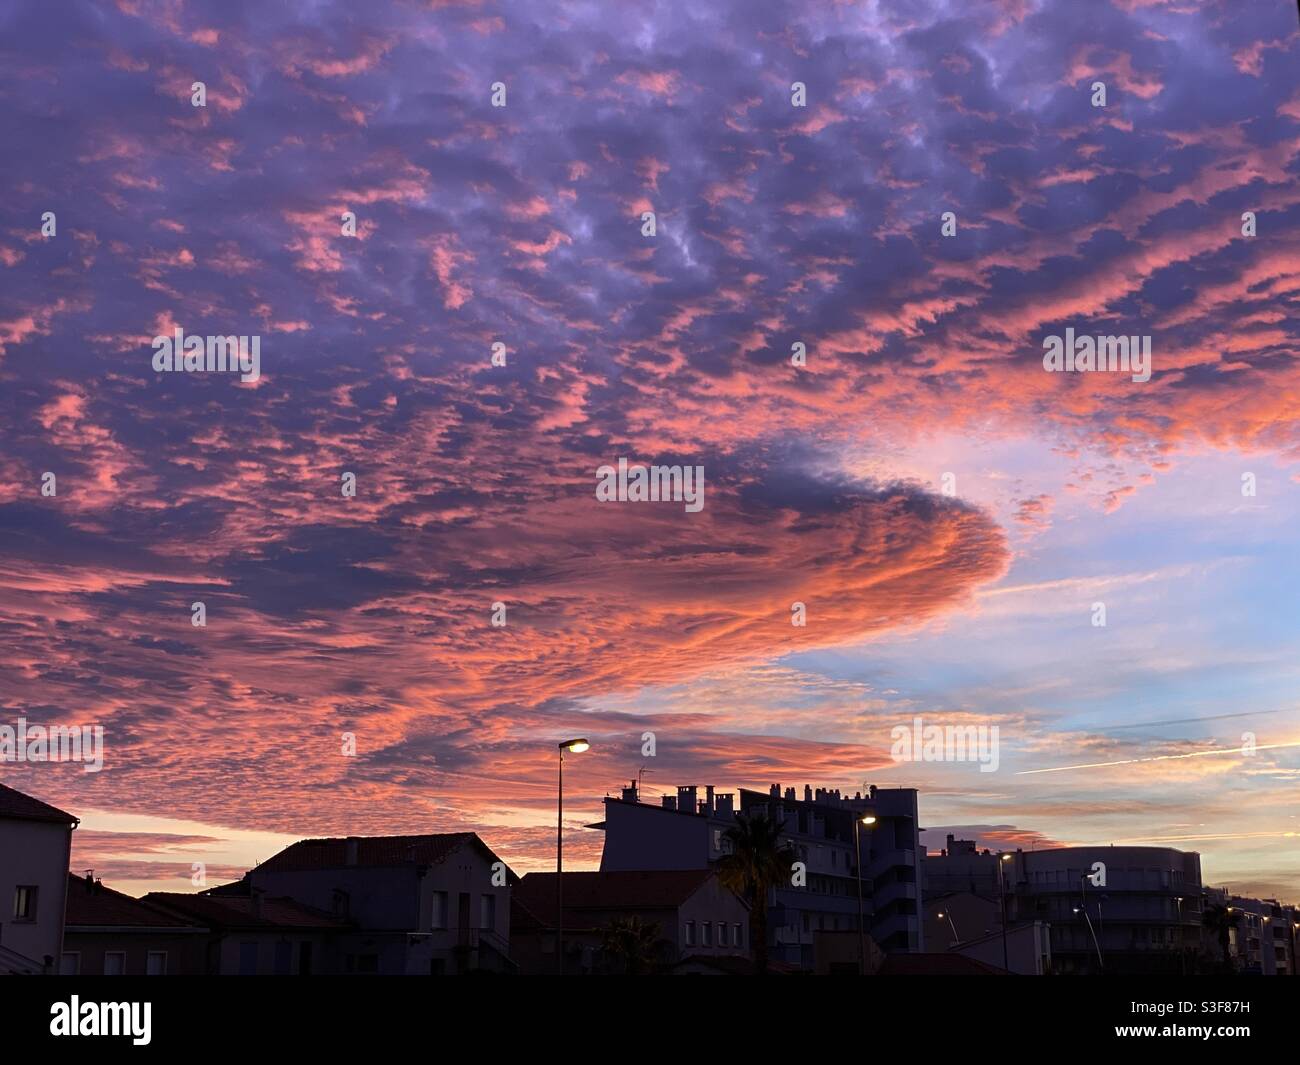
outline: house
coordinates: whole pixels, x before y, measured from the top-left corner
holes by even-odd
[[[452,974],[474,972],[510,973],[514,968],[509,949],[511,886],[518,878],[474,832],[462,832],[443,834],[309,839],[297,842],[250,870],[244,878],[251,891],[294,900],[348,922],[352,933],[339,939],[343,972],[407,975]]]
[[[674,966],[689,956],[699,959],[729,959],[744,963],[750,956],[748,905],[722,884],[713,869],[563,873],[565,973],[624,972],[625,960],[606,948],[606,934],[614,920],[636,920],[652,931],[639,956],[646,968],[662,969]],[[530,873],[515,886],[511,940],[515,958],[524,974],[556,973],[557,873]]]
[[[76,817],[15,789],[0,784],[0,908],[0,974],[53,974],[63,951],[65,901],[72,832],[80,822]]]
[[[198,975],[204,973],[209,929],[200,923],[153,904],[110,889],[89,874],[83,877],[69,873],[63,949],[59,971],[61,975]]]
[[[308,975],[339,972],[339,941],[352,926],[346,921],[288,898],[265,897],[262,893],[232,894],[154,892],[144,896],[144,903],[176,914],[206,929],[201,972],[208,975]]]

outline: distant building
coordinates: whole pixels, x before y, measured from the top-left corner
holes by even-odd
[[[1051,924],[1051,952],[1054,971],[1062,973],[1103,971],[1109,974],[1176,974],[1189,971],[1201,949],[1203,900],[1199,854],[1158,847],[1090,846],[1015,852],[1005,866],[1008,917],[1011,925],[1038,920]],[[1104,883],[1094,884],[1091,878],[1104,872]]]
[[[1300,931],[1300,918],[1295,907],[1282,905],[1277,900],[1261,899],[1232,895],[1225,902],[1238,919],[1230,932],[1231,953],[1241,972],[1265,975],[1294,975],[1296,938]]]
[[[69,872],[64,943],[59,972],[64,975],[202,975],[206,970],[206,951],[210,931],[204,925],[163,908],[110,889],[88,874],[81,878]]]
[[[922,862],[923,895],[926,899],[952,893],[968,892],[974,895],[995,896],[998,891],[997,855],[987,849],[978,850],[975,841],[955,839],[952,834],[947,834],[946,847],[937,854],[924,854]]]
[[[784,837],[807,868],[807,885],[778,887],[769,898],[768,931],[772,958],[808,970],[814,969],[814,935],[819,931],[856,931],[858,882],[854,840],[854,820],[868,811],[877,818],[874,826],[861,828],[864,908],[870,937],[886,952],[924,949],[921,914],[919,825],[916,790],[870,788],[868,794],[843,795],[837,790],[804,788],[801,800],[793,789],[773,785],[768,793],[740,789],[738,806],[732,793],[716,794],[713,787],[680,786],[675,797],[666,795],[658,806],[641,802],[634,783],[617,798],[605,797],[605,819],[595,827],[605,832],[601,871],[708,869],[727,853],[726,830],[733,825],[738,811],[749,816],[762,811],[784,826]]]
[[[623,959],[604,950],[605,933],[613,921],[635,919],[654,933],[644,961],[658,971],[692,959],[701,969],[716,969],[718,964],[749,970],[749,906],[721,884],[713,870],[564,872],[564,923],[565,973],[590,974],[622,972]],[[511,943],[513,955],[525,974],[556,974],[557,873],[534,873],[524,876],[515,887],[512,905]]]
[[[0,784],[0,902],[0,974],[55,974],[63,951],[65,905],[72,833],[80,821],[76,817],[12,788]]]
[[[509,972],[514,968],[509,949],[510,885],[518,879],[475,833],[465,832],[444,834],[310,839],[297,842],[248,872],[244,878],[253,891],[290,898],[348,922],[356,931],[342,940],[343,972],[407,975],[452,974],[474,971]]]

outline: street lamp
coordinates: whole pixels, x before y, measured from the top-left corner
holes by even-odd
[[[586,738],[575,738],[558,744],[559,758],[557,817],[557,918],[556,941],[557,967],[560,975],[564,975],[563,954],[563,881],[562,856],[563,831],[562,827],[563,807],[563,773],[564,755],[566,751],[577,754],[588,750],[591,746]]]
[[[1004,960],[1004,970],[1010,973],[1009,964],[1009,957],[1007,939],[1007,917],[1003,863],[1012,860],[1014,855],[1007,853],[999,854],[998,871],[1003,948]]]
[[[861,858],[860,843],[860,828],[864,825],[870,827],[876,823],[877,819],[872,813],[864,813],[855,818],[854,825],[855,854],[856,860],[859,945],[859,975],[865,974],[865,929],[864,924]]]
[[[1081,891],[1082,897],[1081,904],[1083,916],[1094,941],[1094,945],[1097,951],[1099,966],[1099,971],[1104,971],[1104,962],[1096,930],[1092,925],[1091,921],[1086,909],[1087,898],[1086,893],[1086,888],[1090,878],[1090,874],[1084,873],[1081,877]],[[1101,901],[1099,897],[1098,907],[1099,925],[1102,921]],[[1102,928],[1104,935],[1104,924]]]
[[[935,917],[942,920],[946,918],[950,926],[955,944],[960,942],[960,940],[953,919],[950,912],[938,912]]]

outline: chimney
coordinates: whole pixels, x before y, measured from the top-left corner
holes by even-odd
[[[345,845],[345,864],[348,866],[357,866],[359,859],[359,837],[351,836],[346,838]]]
[[[714,792],[714,786],[708,785],[706,788],[705,811],[711,817],[714,812],[715,797]]]
[[[780,788],[778,784],[772,784],[769,793],[771,798],[780,798]]]
[[[796,792],[794,787],[789,787],[785,789],[785,800],[792,802],[796,801]]]
[[[635,780],[632,780],[629,785],[622,789],[622,799],[624,802],[635,803],[639,801],[637,785]]]
[[[730,793],[724,793],[716,796],[715,803],[715,814],[719,817],[731,817],[734,811],[733,802],[733,795]]]
[[[696,786],[677,786],[678,798],[677,805],[679,810],[683,812],[693,813],[698,812],[697,790]]]
[[[662,806],[664,809],[676,811],[677,807],[677,802],[676,797],[665,795],[661,797]]]
[[[811,786],[805,784],[804,791],[804,801],[807,802],[813,801],[814,795]],[[821,794],[821,789],[818,789],[817,794],[817,798],[820,802]]]
[[[875,800],[877,792],[877,786],[873,784],[869,787],[870,799]]]

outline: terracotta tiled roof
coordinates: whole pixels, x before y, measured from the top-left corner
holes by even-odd
[[[491,855],[490,849],[472,832],[399,836],[356,837],[357,854],[356,865],[366,867],[398,866],[410,863],[437,864],[466,844],[477,845]],[[349,841],[346,837],[301,840],[256,866],[259,871],[281,871],[338,868],[347,866],[347,848]]]
[[[74,816],[38,800],[24,793],[0,784],[0,818],[72,824],[80,820]]]
[[[584,910],[613,910],[624,911],[676,909],[716,874],[711,870],[691,870],[595,872],[564,873],[564,905],[566,920]],[[557,882],[555,873],[529,873],[519,881],[512,894],[512,915],[518,902],[524,909],[521,920],[532,918],[539,924],[548,927],[555,923]]]
[[[156,892],[146,895],[144,901],[184,915],[203,924],[218,928],[265,929],[335,930],[350,928],[350,923],[332,915],[286,898],[220,896]]]
[[[147,902],[106,887],[102,883],[69,873],[65,924],[70,927],[81,926],[136,928],[194,927],[191,921]]]

